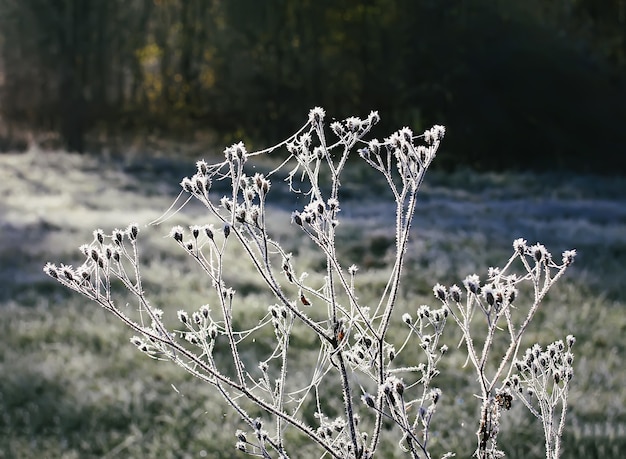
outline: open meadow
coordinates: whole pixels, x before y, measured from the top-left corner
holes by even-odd
[[[97,227],[108,233],[136,221],[140,225],[145,287],[154,302],[173,320],[181,307],[193,310],[203,304],[208,279],[167,235],[172,225],[207,224],[204,209],[191,204],[160,226],[147,225],[166,210],[179,194],[181,178],[193,174],[197,158],[148,155],[104,158],[33,149],[25,154],[0,154],[0,458],[163,458],[234,457],[238,419],[213,390],[172,364],[149,359],[130,344],[131,331],[88,300],[61,287],[41,271],[46,262],[81,264],[79,245],[90,242]],[[400,343],[406,333],[400,317],[423,304],[437,305],[431,289],[436,282],[451,286],[474,272],[484,277],[488,267],[504,264],[511,254],[513,240],[524,237],[529,243],[542,242],[558,259],[562,250],[577,249],[577,261],[550,293],[528,331],[527,342],[546,345],[571,333],[576,336],[574,371],[564,443],[563,458],[623,458],[626,454],[626,290],[626,180],[622,177],[579,176],[567,174],[440,172],[427,173],[417,206],[400,308],[393,315]],[[349,164],[343,181],[338,249],[344,265],[357,264],[360,270],[361,298],[366,302],[384,287],[383,275],[389,268],[389,251],[394,248],[393,202],[380,178],[357,160]],[[470,457],[475,445],[478,406],[472,392],[472,375],[450,324],[449,350],[437,381],[444,394],[435,418],[435,451],[457,451],[457,457]],[[272,236],[294,254],[295,263],[313,273],[324,268],[324,261],[289,220],[293,209],[301,207],[274,176],[270,208]],[[502,444],[509,458],[543,458],[541,428],[518,404],[503,415]],[[271,300],[245,258],[233,256],[228,271],[237,294],[235,318],[255,317]],[[301,369],[315,364],[306,342],[294,343],[302,347]],[[400,450],[391,439],[384,444],[382,457],[402,457]],[[270,170],[278,160],[266,159],[255,163],[256,170]],[[298,457],[312,457],[304,443]]]

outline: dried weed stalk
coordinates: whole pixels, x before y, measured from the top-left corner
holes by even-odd
[[[236,431],[236,449],[260,457],[287,457],[291,453],[286,431],[297,430],[320,448],[321,456],[336,458],[372,458],[380,445],[382,427],[396,426],[401,449],[414,458],[429,458],[430,425],[443,393],[434,383],[439,372],[437,365],[449,349],[439,341],[450,317],[461,329],[469,361],[474,368],[482,403],[475,456],[482,459],[503,456],[496,446],[502,410],[509,408],[515,396],[544,424],[547,458],[558,458],[571,374],[573,336],[549,345],[545,352],[537,345],[519,357],[521,339],[550,287],[561,277],[575,256],[575,251],[564,252],[562,262],[557,264],[541,244],[529,246],[521,239],[514,242],[514,253],[502,269],[491,268],[484,283],[475,275],[467,276],[462,287],[435,285],[434,294],[442,306],[436,309],[421,305],[414,315],[401,316],[410,331],[401,346],[388,334],[396,306],[418,192],[446,129],[438,125],[418,136],[405,127],[382,141],[363,139],[379,118],[375,111],[365,119],[354,117],[330,124],[333,141],[327,139],[322,108],[313,108],[304,127],[286,141],[267,150],[249,153],[241,142],[226,149],[224,160],[216,164],[198,161],[196,174],[181,181],[182,193],[201,202],[217,224],[172,228],[170,236],[210,279],[212,303],[177,312],[177,327],[167,327],[163,311],[151,303],[142,283],[137,224],[109,233],[96,229],[92,243],[80,247],[86,261],[77,268],[47,263],[44,272],[113,313],[137,335],[130,340],[140,351],[154,358],[171,360],[218,391],[241,418],[244,429]],[[378,303],[369,308],[360,303],[355,283],[358,267],[342,265],[337,253],[336,233],[339,222],[341,175],[354,149],[365,162],[383,176],[395,199],[395,259]],[[308,204],[292,214],[291,222],[311,240],[326,259],[322,286],[316,285],[269,233],[267,199],[271,189],[270,177],[277,173],[247,175],[247,159],[284,146],[290,155],[279,169],[291,168],[287,174],[290,191],[306,195]],[[242,249],[274,299],[258,323],[246,327],[236,318],[237,298],[225,275],[234,244]],[[317,361],[305,382],[289,371],[302,371],[290,346],[296,329],[316,335]],[[424,351],[425,361],[409,366],[398,364],[401,351],[417,344]],[[118,301],[111,287],[119,281],[138,299],[136,311]],[[535,295],[525,308],[518,299],[518,284],[531,284]],[[503,356],[493,356],[494,338],[505,333],[509,343]],[[228,196],[216,195],[212,187],[217,180],[230,183]],[[266,354],[259,356],[257,338],[272,342]]]

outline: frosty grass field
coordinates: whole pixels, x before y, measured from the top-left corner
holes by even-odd
[[[84,298],[68,293],[44,275],[41,268],[47,260],[81,263],[78,245],[91,239],[94,228],[109,231],[136,221],[142,228],[140,241],[145,259],[144,280],[154,300],[174,320],[177,309],[200,306],[205,278],[167,235],[171,225],[202,223],[202,209],[190,205],[162,226],[144,226],[164,213],[178,193],[178,181],[193,172],[195,158],[177,160],[167,157],[109,159],[33,150],[25,154],[0,154],[0,458],[183,457],[232,457],[236,419],[214,392],[169,363],[150,360],[129,344],[130,332]],[[450,174],[430,171],[423,186],[411,244],[402,310],[395,311],[399,331],[401,314],[425,303],[433,305],[432,285],[457,283],[474,272],[484,276],[487,268],[509,259],[512,241],[520,236],[532,243],[541,241],[554,255],[573,247],[579,252],[574,266],[550,294],[527,337],[544,345],[571,333],[577,337],[569,416],[564,441],[564,458],[623,457],[626,446],[626,370],[623,363],[626,347],[626,296],[624,289],[626,258],[626,179],[549,174],[475,174],[467,171]],[[362,281],[378,289],[380,273],[387,268],[386,251],[394,244],[392,227],[393,207],[372,172],[355,162],[345,178],[340,231],[342,256],[346,266],[356,262],[363,272]],[[438,414],[437,440],[443,450],[473,451],[476,410],[460,351],[451,351],[441,384],[445,406]],[[542,457],[540,427],[515,407],[504,417],[503,442],[509,457]],[[274,235],[315,271],[321,261],[290,223],[290,213],[298,204],[287,193],[274,193]],[[242,299],[238,314],[247,314],[264,304],[266,297],[249,266],[234,258],[235,286]],[[385,449],[389,457],[401,454],[394,443]],[[271,160],[257,163],[259,170],[269,169]],[[305,349],[301,365],[308,365]]]

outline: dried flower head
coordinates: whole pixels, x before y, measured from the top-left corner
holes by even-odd
[[[189,317],[186,311],[182,310],[179,310],[177,313],[178,320],[182,323],[184,324],[188,324],[189,322]]]
[[[436,297],[441,301],[445,301],[447,297],[447,293],[446,288],[442,285],[438,283],[433,287],[433,291]]]
[[[205,160],[200,160],[196,162],[196,165],[198,173],[199,174],[203,176],[208,174],[208,165]]]
[[[402,317],[402,321],[408,325],[411,325],[412,321],[412,318],[410,314],[408,313],[404,313]]]
[[[462,292],[460,288],[455,284],[450,287],[449,292],[451,298],[457,303],[461,302],[462,296]]]
[[[315,107],[309,111],[309,122],[316,125],[321,125],[324,119],[325,115],[325,110],[320,107]]]
[[[53,263],[47,262],[43,269],[46,274],[53,278],[58,279],[59,275],[58,276],[58,271],[56,265],[52,264]]]
[[[520,254],[524,254],[526,252],[527,248],[527,242],[526,240],[522,238],[517,238],[513,243],[513,247],[516,252]]]
[[[102,229],[98,229],[93,232],[95,240],[99,243],[102,244],[104,241],[104,232]]]
[[[481,290],[480,285],[479,275],[474,274],[472,275],[467,276],[463,282],[464,285],[468,291],[474,294],[480,294]]]
[[[576,249],[571,249],[573,250],[568,250],[563,252],[562,256],[562,260],[565,265],[568,266],[572,264],[575,258],[576,254]]]
[[[182,244],[184,231],[182,227],[183,226],[174,226],[170,231],[169,235],[176,241]]]

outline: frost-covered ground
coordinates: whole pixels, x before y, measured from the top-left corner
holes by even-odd
[[[44,262],[80,263],[79,244],[91,241],[93,228],[114,229],[135,221],[142,225],[142,242],[147,263],[147,276],[164,302],[201,301],[188,293],[201,278],[166,236],[171,224],[192,224],[204,216],[201,209],[192,205],[161,227],[144,227],[167,209],[178,193],[178,181],[194,171],[193,161],[158,158],[103,159],[57,152],[34,151],[0,156],[0,375],[0,402],[0,457],[27,457],[33,447],[47,457],[116,457],[178,457],[176,450],[191,441],[198,451],[220,450],[224,441],[232,442],[232,433],[215,434],[219,429],[222,406],[213,398],[210,411],[220,411],[220,416],[207,415],[207,408],[194,408],[192,395],[183,400],[169,386],[173,382],[208,400],[211,395],[166,365],[148,361],[130,349],[126,332],[103,312],[59,288],[41,273]],[[470,273],[485,274],[488,267],[502,263],[510,256],[512,241],[520,236],[532,243],[540,241],[560,259],[560,251],[575,247],[579,253],[574,267],[546,304],[549,309],[530,333],[544,344],[572,332],[578,336],[575,386],[572,390],[572,414],[578,434],[608,435],[614,429],[619,438],[626,423],[626,371],[621,360],[626,349],[626,295],[623,289],[626,261],[626,179],[548,174],[476,174],[466,171],[453,174],[429,173],[423,186],[409,254],[406,297],[409,304],[430,301],[430,289],[435,282],[457,283]],[[339,249],[347,264],[358,263],[373,282],[384,267],[393,245],[393,204],[375,173],[350,163],[344,183]],[[289,223],[291,211],[304,204],[280,189],[275,176],[275,204],[271,226],[277,240],[296,249],[303,244],[297,231]],[[237,283],[254,287],[254,274],[241,270]],[[160,420],[141,419],[147,411]],[[475,428],[471,423],[464,434],[471,437]],[[259,162],[258,169],[270,168],[271,164]],[[302,259],[312,254],[301,250]],[[176,289],[188,292],[182,298]]]

